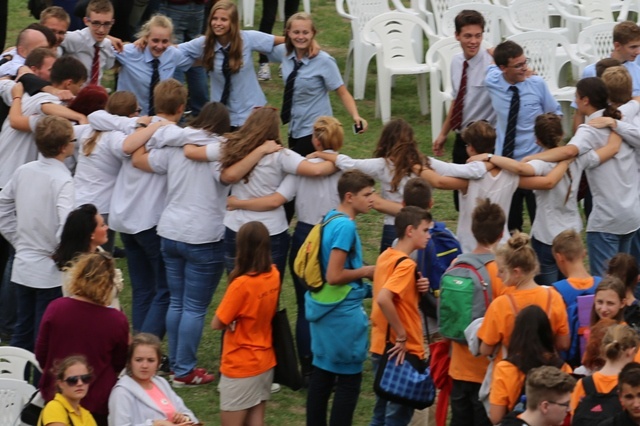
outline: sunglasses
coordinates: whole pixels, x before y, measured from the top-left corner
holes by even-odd
[[[77,385],[80,380],[83,384],[88,384],[92,381],[93,377],[91,374],[84,374],[86,375],[70,376],[62,380],[68,384],[68,385],[73,386]]]

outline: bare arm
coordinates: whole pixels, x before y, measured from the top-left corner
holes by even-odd
[[[450,177],[442,176],[430,169],[423,169],[420,173],[420,177],[428,181],[430,185],[438,189],[442,189],[457,190],[466,191],[468,187],[468,180]]]
[[[403,206],[401,203],[394,202],[389,200],[387,200],[378,195],[379,194],[373,193],[373,208],[379,212],[390,215],[395,216],[399,213]]]
[[[355,101],[353,97],[348,90],[344,84],[335,90],[342,102],[345,108],[355,123],[359,125],[362,124],[362,130],[358,133],[362,133],[366,131],[368,127],[367,121],[360,117]]]
[[[82,114],[72,110],[62,105],[57,104],[53,103],[42,104],[41,108],[43,113],[49,115],[53,115],[61,117],[69,120],[74,121],[80,124],[89,124],[86,116]]]
[[[496,345],[489,345],[483,342],[481,342],[479,350],[480,355],[483,356],[490,356],[494,353]]]
[[[334,173],[338,170],[334,163],[330,161],[318,162],[312,162],[305,160],[298,165],[296,170],[296,174],[303,176],[317,177],[326,176]]]
[[[211,323],[211,328],[214,330],[224,330],[226,327],[227,326],[223,323],[222,322],[217,315],[214,315],[214,316]]]
[[[490,404],[489,413],[489,418],[492,424],[497,425],[503,420],[507,413],[507,407],[505,406]]]
[[[484,161],[494,165],[500,168],[521,176],[535,176],[535,170],[529,163],[520,162],[510,158],[497,155],[492,155],[489,160],[488,154],[484,153],[485,154],[480,154],[470,157],[468,161]]]
[[[162,120],[148,125],[147,127],[139,128],[133,133],[126,137],[123,143],[123,152],[127,154],[132,154],[150,140],[153,135],[159,128],[174,123],[166,120]]]
[[[611,132],[606,145],[596,150],[595,152],[598,156],[600,160],[600,163],[604,163],[614,157],[618,152],[621,146],[622,142],[622,137],[618,134],[614,132]]]
[[[222,170],[220,179],[223,183],[230,184],[236,183],[246,176],[255,165],[261,160],[263,156],[273,153],[282,149],[282,146],[273,140],[266,140],[263,144],[256,148],[244,158],[232,165]]]
[[[520,178],[519,187],[525,189],[549,190],[555,187],[565,174],[572,160],[566,160],[559,163],[545,176],[524,176]]]
[[[320,158],[326,161],[330,161],[331,162],[336,163],[338,157],[338,153],[332,153],[321,151],[315,151],[313,152],[306,157],[309,158]]]
[[[232,195],[227,198],[227,210],[235,210],[237,209],[255,211],[271,211],[283,205],[287,201],[285,197],[278,192],[265,196],[244,200],[240,200],[236,197]]]
[[[186,158],[196,161],[204,162],[208,161],[206,152],[207,150],[206,146],[200,146],[188,144],[183,147],[183,152]]]
[[[132,158],[132,165],[136,168],[149,173],[153,173],[154,172],[149,163],[149,153],[143,144],[133,153]]]
[[[576,157],[580,153],[577,147],[573,145],[566,145],[559,147],[555,148],[544,151],[531,156],[525,157],[524,161],[529,161],[533,159],[543,160],[549,162],[558,162]]]
[[[373,265],[366,266],[356,269],[345,269],[344,267],[348,253],[339,249],[332,249],[327,267],[326,276],[327,283],[331,285],[344,285],[362,278],[367,278],[372,279],[375,266]]]
[[[445,120],[442,125],[441,131],[437,138],[433,142],[433,154],[437,156],[441,156],[445,154],[444,145],[446,141],[447,136],[451,129],[450,118],[452,115],[455,101],[450,103],[451,104]]]
[[[406,352],[407,352],[406,347],[407,333],[398,315],[398,313],[393,302],[394,293],[384,287],[380,291],[376,300],[382,312],[389,323],[390,326],[394,331],[396,335],[396,340],[394,346],[388,351],[389,355],[389,359],[397,355],[396,361],[396,365],[401,364],[404,360]]]
[[[570,336],[569,334],[563,336],[557,335],[555,337],[555,347],[560,351],[564,351],[569,349],[571,341]]]

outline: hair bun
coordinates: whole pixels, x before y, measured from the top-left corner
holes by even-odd
[[[516,231],[509,239],[508,242],[509,247],[514,250],[517,250],[527,246],[529,244],[530,238],[528,234]]]

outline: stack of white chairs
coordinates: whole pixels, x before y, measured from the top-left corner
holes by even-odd
[[[461,5],[465,5],[467,9],[474,9],[479,5],[485,4],[486,5],[491,4],[491,0],[429,0],[427,4],[427,0],[411,0],[411,8],[425,18],[430,27],[435,30],[437,35],[441,37],[449,36],[444,32],[444,28],[448,27],[450,23],[445,21],[444,14],[451,8]]]
[[[7,346],[0,346],[0,426],[14,426],[20,424],[19,419],[22,409],[36,391],[35,387],[24,380],[24,376],[25,370],[28,365],[32,365],[40,371],[42,371],[33,353],[20,348]]]
[[[463,10],[468,9],[472,9],[481,13],[485,20],[485,25],[483,38],[492,45],[497,45],[506,37],[521,32],[511,25],[508,9],[497,5],[476,3],[478,4],[463,4],[451,7],[443,14],[442,21],[441,35],[448,37],[455,36],[455,27],[454,18]]]
[[[597,62],[601,59],[609,56],[613,49],[613,29],[617,23],[613,22],[605,22],[590,26],[581,31],[578,38],[577,49],[578,55],[585,59],[584,65],[579,68],[579,73],[576,78],[581,77],[584,70],[584,66],[589,65]]]

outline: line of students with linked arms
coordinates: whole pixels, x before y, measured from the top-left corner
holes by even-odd
[[[23,97],[27,82],[2,86],[4,98],[12,103],[0,143],[9,149],[5,128],[13,127],[28,138],[0,192],[0,231],[15,250],[11,283],[17,295],[17,316],[11,344],[34,351],[45,370],[40,383],[48,403],[42,415],[43,424],[195,424],[198,420],[171,388],[212,384],[215,375],[197,366],[197,353],[208,306],[225,269],[230,281],[210,327],[224,331],[219,383],[221,420],[223,425],[262,424],[271,394],[275,361],[270,326],[285,272],[313,226],[324,222],[319,258],[326,284],[311,293],[293,273],[297,304],[296,345],[307,390],[307,425],[351,425],[360,393],[364,363],[370,353],[375,370],[386,349],[400,363],[408,352],[426,360],[425,338],[438,335],[438,325],[451,319],[437,314],[439,281],[454,258],[476,259],[492,298],[467,341],[448,340],[450,363],[438,398],[450,401],[452,425],[487,424],[541,425],[562,424],[571,410],[575,424],[637,424],[640,419],[640,365],[636,364],[640,312],[634,295],[638,274],[635,252],[638,222],[638,102],[631,99],[634,73],[619,64],[577,82],[576,111],[587,118],[568,145],[559,147],[563,134],[557,107],[540,77],[528,75],[523,49],[509,41],[498,45],[480,84],[489,95],[476,99],[496,114],[473,122],[465,110],[458,125],[453,106],[444,131],[455,130],[470,162],[453,165],[422,154],[410,124],[399,118],[386,123],[370,159],[354,159],[339,152],[344,138],[341,122],[332,117],[327,92],[335,90],[355,122],[366,127],[331,58],[314,44],[315,28],[308,14],[293,15],[284,38],[239,30],[236,6],[223,0],[212,7],[207,35],[170,50],[171,22],[157,16],[143,28],[143,54],[149,62],[134,93],[118,91],[88,117],[89,125],[72,127],[65,118],[84,120],[69,111],[44,107],[55,102],[44,94]],[[253,49],[281,57],[285,74],[298,74],[290,119],[288,150],[280,142],[280,113],[266,104],[250,63]],[[187,90],[161,66],[155,83],[153,69],[164,56],[176,71],[202,57],[211,76],[211,100],[186,127],[177,126],[187,105]],[[132,326],[137,335],[127,350],[126,317],[112,305],[117,295],[113,259],[96,251],[107,242],[106,223],[122,235],[132,288]],[[97,61],[56,60],[51,71],[52,88],[77,93],[85,80],[97,78],[113,59],[108,53]],[[365,265],[355,218],[373,208],[385,214],[380,256],[374,265]],[[485,22],[477,11],[463,11],[455,20],[465,62],[487,59],[479,47]],[[459,190],[458,239],[431,215],[431,188]],[[427,414],[377,396],[371,425],[421,424]],[[586,169],[594,205],[586,226],[591,273],[586,271],[577,198],[581,175]],[[88,5],[88,34],[103,41],[114,11],[97,0]],[[510,225],[516,196],[537,202],[530,238]],[[511,107],[500,106],[505,90],[522,98],[515,138],[511,140],[507,114]],[[613,33],[615,50],[640,40],[638,25],[622,22]],[[155,376],[162,360],[159,339],[168,336],[168,372],[172,383]],[[589,324],[579,323],[585,298],[594,295]],[[73,178],[62,162],[74,152],[74,141],[79,143]],[[291,239],[290,235],[286,204],[294,205],[298,221]],[[123,68],[140,63],[124,58],[142,51],[129,47],[119,54]],[[364,298],[374,298],[370,319],[363,307]],[[585,376],[577,382],[568,374],[577,366]],[[154,112],[153,117],[137,117],[141,107]],[[68,297],[60,298],[63,280],[68,280]],[[97,327],[87,327],[97,315],[105,320]],[[381,185],[380,197],[373,192],[376,180]],[[593,402],[596,393],[608,402]],[[311,111],[304,102],[322,106]],[[33,113],[50,115],[38,121]],[[116,380],[124,366],[128,374]]]

